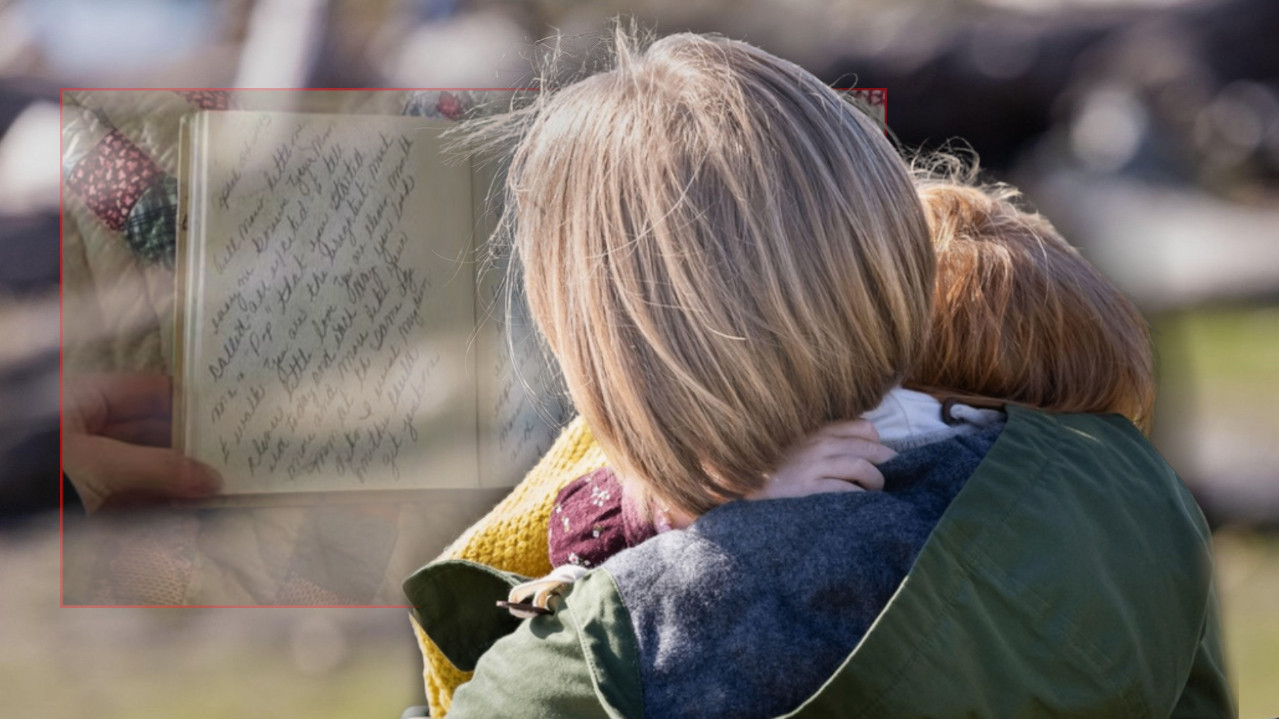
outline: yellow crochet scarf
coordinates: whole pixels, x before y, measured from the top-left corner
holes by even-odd
[[[606,465],[605,457],[581,418],[576,418],[565,428],[547,453],[512,492],[488,514],[465,532],[442,553],[439,559],[466,559],[529,577],[542,576],[552,570],[548,557],[548,523],[553,501],[560,490],[573,479]],[[414,620],[413,628],[423,655],[425,688],[431,717],[443,717],[449,709],[454,689],[471,678],[471,673],[459,670],[449,662]]]

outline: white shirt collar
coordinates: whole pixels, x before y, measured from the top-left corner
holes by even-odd
[[[879,405],[865,414],[863,418],[871,421],[879,434],[881,442],[887,444],[907,443],[924,437],[941,439],[948,435],[971,431],[973,427],[959,428],[965,425],[985,426],[1003,417],[1003,413],[996,410],[983,410],[957,403],[952,407],[951,416],[960,421],[958,425],[948,425],[942,418],[942,403],[931,395],[898,386],[889,391]]]

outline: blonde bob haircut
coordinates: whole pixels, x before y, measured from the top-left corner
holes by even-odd
[[[929,345],[909,374],[908,385],[938,394],[960,394],[976,401],[1012,402],[1055,412],[1118,413],[1148,432],[1155,395],[1152,349],[1147,323],[1131,302],[1069,244],[1043,216],[1017,207],[1018,191],[1005,185],[978,187],[971,184],[975,166],[962,178],[921,179],[918,184],[937,252],[937,280]]]
[[[560,366],[571,398],[631,493],[697,515],[760,487],[787,447],[830,421],[856,417],[875,406],[919,356],[928,324],[935,263],[927,227],[908,169],[873,120],[803,69],[743,42],[690,34],[668,36],[641,50],[619,31],[612,68],[544,96],[522,114],[518,142],[507,177],[504,222],[512,236],[531,315]]]

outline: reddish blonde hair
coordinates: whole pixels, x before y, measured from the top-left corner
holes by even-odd
[[[954,393],[1025,405],[1056,412],[1119,413],[1147,431],[1155,396],[1150,338],[1146,322],[1131,302],[1057,233],[1043,216],[1017,208],[1018,191],[1004,185],[980,188],[961,182],[922,179],[917,185],[936,247],[937,271],[929,344],[908,376],[906,385],[940,394]]]

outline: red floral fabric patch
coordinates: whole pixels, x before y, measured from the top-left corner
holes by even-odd
[[[162,173],[147,155],[118,131],[114,130],[107,135],[70,171],[67,181],[68,189],[80,196],[89,208],[112,230],[119,231],[124,228],[131,209]]]
[[[223,90],[174,90],[175,93],[202,110],[227,110],[231,108],[231,92]]]
[[[464,113],[465,109],[461,100],[459,97],[449,92],[442,92],[437,102],[436,109],[441,115],[449,119],[456,120],[460,119]]]
[[[858,98],[870,106],[881,107],[886,105],[886,89],[882,88],[855,88],[852,91]]]

